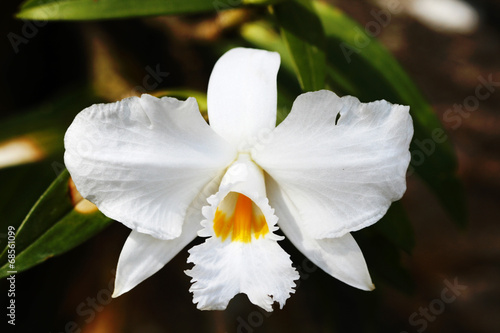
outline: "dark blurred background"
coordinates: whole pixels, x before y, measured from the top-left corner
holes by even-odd
[[[225,312],[199,312],[192,303],[189,279],[183,272],[186,268],[187,251],[183,251],[161,271],[118,299],[111,300],[112,282],[118,257],[129,230],[117,222],[82,246],[17,276],[17,328],[19,332],[123,332],[153,333],[160,332],[412,332],[500,333],[500,1],[482,0],[464,2],[430,0],[449,6],[436,9],[427,0],[398,1],[399,7],[377,37],[394,54],[433,106],[454,146],[459,162],[458,175],[464,185],[468,214],[468,226],[462,230],[457,228],[425,185],[413,175],[408,180],[408,191],[402,199],[416,233],[416,245],[411,255],[403,255],[404,263],[414,282],[413,291],[407,292],[382,284],[371,294],[344,285],[312,266],[286,240],[282,244],[303,272],[299,287],[283,309],[269,314],[250,304],[245,295],[237,296]],[[205,91],[211,69],[217,57],[210,47],[215,41],[232,38],[235,32],[230,24],[221,26],[215,14],[92,22],[28,22],[12,18],[21,2],[8,1],[0,13],[0,35],[4,36],[0,45],[0,122],[44,105],[55,105],[64,95],[70,106],[75,98],[75,109],[60,118],[66,127],[80,107],[73,92],[93,88],[101,92],[101,100],[116,100],[135,93],[149,90],[143,78],[156,68],[169,74],[156,81],[155,90],[184,87]],[[57,154],[49,164],[41,164],[37,170],[40,174],[24,179],[26,195],[13,197],[4,192],[0,197],[15,210],[27,212],[55,176],[54,162],[62,163],[62,157]],[[331,1],[364,26],[375,19],[380,11],[389,7],[391,1]],[[454,105],[463,105],[484,80],[490,80],[490,95],[472,112],[459,113]],[[252,15],[244,12],[236,15],[243,20]],[[2,294],[7,290],[2,280]]]

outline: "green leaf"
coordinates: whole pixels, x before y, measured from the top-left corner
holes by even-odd
[[[63,143],[64,134],[76,114],[86,107],[100,101],[90,89],[79,88],[65,93],[61,93],[55,98],[44,103],[36,108],[20,111],[15,115],[2,121],[0,125],[0,150],[11,147],[17,151],[24,151],[25,158],[21,159],[12,154],[3,155],[0,161],[0,182],[2,190],[0,194],[0,236],[4,233],[8,226],[18,227],[39,197],[53,181],[54,177],[64,170],[63,157],[64,148]],[[6,238],[0,237],[0,250],[5,247]]]
[[[415,171],[426,183],[438,197],[445,208],[458,224],[462,226],[466,223],[465,201],[461,185],[456,176],[457,163],[450,143],[437,117],[412,81],[390,53],[375,39],[367,35],[362,27],[339,10],[322,3],[314,2],[315,7],[318,12],[325,31],[327,43],[327,81],[337,93],[354,95],[365,102],[381,99],[385,99],[393,103],[410,105],[410,110],[414,123],[415,134],[411,145],[412,157],[410,172]]]
[[[63,171],[41,197],[24,220],[17,230],[15,237],[15,263],[10,266],[8,254],[11,249],[6,246],[0,256],[0,278],[8,276],[10,270],[18,273],[38,264],[52,257],[63,253],[77,246],[96,234],[110,224],[111,220],[98,211],[97,208],[82,198],[73,186],[68,171]]]
[[[280,27],[282,36],[293,61],[295,70],[301,87],[303,91],[313,91],[323,89],[325,84],[325,38],[323,28],[316,12],[314,8],[309,0],[296,0],[286,2],[273,6],[273,12]]]
[[[8,226],[12,226],[17,229],[34,204],[51,183],[56,175],[54,168],[58,169],[59,165],[64,166],[61,162],[48,160],[0,169],[0,182],[2,190],[0,193],[0,235],[6,232]],[[5,237],[0,237],[0,251],[5,247],[6,241]]]
[[[124,18],[148,16],[185,14],[212,11],[218,11],[237,8],[246,5],[264,5],[278,2],[281,0],[94,0],[28,0],[22,4],[20,10],[16,16],[21,19],[42,20],[90,20]]]
[[[413,228],[400,201],[393,203],[384,217],[373,226],[373,229],[398,248],[403,250],[408,253],[410,253],[415,245],[415,241]]]

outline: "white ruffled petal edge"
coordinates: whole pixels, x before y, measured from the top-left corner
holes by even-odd
[[[187,208],[203,187],[229,165],[236,156],[236,151],[210,128],[199,112],[195,99],[191,98],[183,102],[175,99],[166,97],[159,99],[148,94],[140,97],[131,97],[115,103],[94,105],[79,113],[67,131],[65,137],[65,163],[80,193],[87,199],[95,204],[105,215],[122,223],[133,230],[161,239],[172,239],[180,236]]]
[[[272,311],[272,303],[278,302],[281,309],[293,291],[295,285],[293,281],[298,279],[299,275],[291,265],[290,257],[274,240],[266,239],[260,239],[254,240],[250,243],[234,242],[222,242],[216,238],[210,238],[204,243],[191,249],[188,262],[192,262],[196,265],[185,273],[192,278],[193,286],[189,289],[193,294],[193,302],[197,304],[197,308],[203,310],[224,310],[232,298],[239,293],[245,293],[251,302],[269,312]]]
[[[238,293],[245,293],[251,302],[261,307],[267,311],[272,311],[272,304],[277,301],[282,308],[293,291],[294,281],[298,279],[299,275],[292,265],[289,255],[276,243],[283,238],[275,234],[277,218],[268,203],[265,193],[262,171],[252,162],[247,160],[241,163],[236,161],[228,170],[222,182],[218,193],[208,199],[209,205],[203,208],[205,219],[202,223],[204,228],[199,232],[200,236],[208,237],[204,243],[189,250],[188,262],[194,263],[194,267],[185,273],[192,278],[193,285],[190,289],[193,294],[193,301],[200,310],[222,310],[226,308],[230,300]],[[270,231],[262,237],[254,238],[249,242],[233,241],[229,238],[223,240],[214,233],[214,220],[217,208],[221,202],[230,192],[240,193],[251,199],[260,209],[264,215]]]
[[[252,157],[280,186],[296,207],[301,218],[302,227],[314,238],[335,238],[371,225],[380,219],[386,212],[392,202],[401,198],[406,189],[406,172],[410,159],[409,144],[413,134],[412,120],[407,106],[393,105],[385,101],[378,101],[366,104],[351,96],[339,97],[330,91],[323,90],[300,95],[294,103],[290,114],[269,136],[252,150]]]

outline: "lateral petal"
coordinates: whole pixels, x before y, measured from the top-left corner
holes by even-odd
[[[184,102],[166,97],[159,99],[146,94],[140,97],[131,97],[115,103],[94,105],[82,111],[75,119],[65,134],[65,163],[81,195],[94,203],[106,216],[119,221],[137,232],[147,234],[160,239],[171,239],[180,236],[187,208],[202,189],[224,169],[235,158],[235,151],[209,127],[200,114],[195,99],[190,98]]]
[[[237,160],[228,170],[223,178],[219,192],[208,199],[209,206],[204,207],[203,212],[205,219],[201,224],[205,227],[198,234],[207,238],[203,244],[196,246],[189,250],[188,262],[194,263],[194,267],[185,273],[192,278],[193,285],[190,289],[193,294],[193,301],[201,310],[224,310],[229,302],[237,293],[246,293],[252,303],[272,312],[272,305],[276,300],[282,308],[287,298],[293,293],[294,281],[299,278],[297,271],[292,267],[290,257],[277,243],[282,237],[275,235],[277,218],[266,197],[262,171],[250,160],[244,157]],[[234,216],[226,220],[222,226],[216,217],[222,209],[225,214]],[[265,227],[254,221],[264,215]],[[248,203],[250,201],[252,206],[240,207],[238,200]]]
[[[280,61],[280,57],[278,53],[260,50],[241,48],[234,48],[224,54],[216,63],[209,80],[207,96],[208,114],[211,127],[220,135],[240,149],[244,150],[251,146],[258,138],[267,134],[275,127],[277,107],[277,74]]]
[[[294,103],[290,114],[269,136],[252,150],[252,157],[279,185],[292,201],[301,217],[300,222],[313,238],[335,238],[370,225],[379,220],[386,212],[392,202],[400,199],[406,189],[405,175],[410,159],[409,144],[414,132],[408,106],[393,105],[385,101],[379,101],[365,104],[350,96],[340,98],[332,92],[324,90],[300,95]]]
[[[364,257],[359,247],[353,237],[349,233],[337,238],[328,238],[316,239],[310,236],[304,227],[304,223],[300,223],[300,215],[291,201],[274,180],[267,176],[266,181],[269,199],[277,214],[280,218],[279,222],[279,226],[286,236],[306,257],[323,270],[335,278],[351,286],[364,290],[373,290],[374,288]]]

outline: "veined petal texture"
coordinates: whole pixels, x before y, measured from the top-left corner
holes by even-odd
[[[211,129],[200,114],[195,99],[191,98],[185,101],[166,97],[159,99],[146,94],[140,97],[131,97],[115,103],[94,105],[82,111],[75,119],[65,135],[65,163],[76,185],[82,196],[94,203],[105,215],[122,223],[134,230],[161,239],[171,239],[180,236],[187,208],[209,182],[220,174],[236,156],[235,150]]]
[[[409,107],[391,104],[385,101],[378,101],[365,104],[350,96],[340,98],[332,92],[324,90],[300,95],[296,100],[288,117],[263,141],[252,149],[252,157],[277,183],[297,209],[303,227],[312,237],[317,239],[339,237],[372,224],[379,220],[386,212],[392,202],[401,198],[406,189],[406,172],[410,159],[409,144],[413,134],[412,120],[409,114]]]

